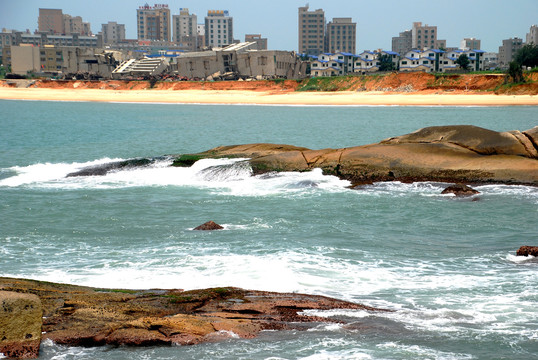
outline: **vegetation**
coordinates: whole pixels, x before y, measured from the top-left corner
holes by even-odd
[[[532,44],[525,44],[522,48],[518,50],[514,57],[514,61],[521,66],[529,67],[533,68],[538,66],[538,45]]]
[[[467,55],[465,54],[461,54],[463,55],[460,55],[456,61],[456,62],[460,67],[460,68],[464,70],[468,70],[470,65],[470,61]]]
[[[396,70],[396,67],[392,60],[390,55],[386,54],[383,54],[379,56],[380,65],[379,70],[380,71],[391,71]]]
[[[508,78],[510,78],[512,83],[520,83],[524,82],[523,72],[521,64],[516,61],[513,61],[509,63],[508,74],[507,72]]]

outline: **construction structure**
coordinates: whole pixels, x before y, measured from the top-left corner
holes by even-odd
[[[298,45],[299,53],[309,55],[316,55],[325,52],[325,13],[321,8],[314,11],[309,11],[309,5],[307,5],[298,9]]]
[[[327,24],[327,52],[332,53],[341,52],[352,53],[356,53],[356,23],[352,22],[352,18],[332,18],[334,19]]]

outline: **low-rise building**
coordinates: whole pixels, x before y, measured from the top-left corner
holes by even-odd
[[[499,67],[504,68],[508,68],[509,64],[513,59],[518,50],[522,48],[523,44],[522,39],[517,37],[513,38],[502,40],[502,46],[499,47],[499,56],[498,54]]]

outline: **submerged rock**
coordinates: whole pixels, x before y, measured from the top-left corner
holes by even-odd
[[[38,357],[41,338],[43,309],[41,302],[38,296],[31,294],[26,294],[8,291],[0,291],[0,352],[9,358],[14,358],[25,359]]]
[[[466,185],[462,184],[456,184],[448,187],[444,189],[441,193],[442,194],[453,194],[459,197],[470,196],[477,194],[481,193],[480,192]]]
[[[212,221],[209,221],[193,229],[194,230],[219,230],[224,229],[224,227]]]
[[[538,255],[538,246],[522,246],[517,250],[516,255],[519,256],[529,256],[529,255],[537,257]]]

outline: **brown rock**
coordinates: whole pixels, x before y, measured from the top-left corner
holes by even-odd
[[[39,349],[41,338],[43,309],[41,302],[38,296],[31,294],[26,294],[8,291],[0,291],[0,352],[9,358],[37,358],[39,353]]]
[[[456,184],[448,187],[444,189],[441,193],[442,194],[455,194],[455,195],[460,197],[465,196],[471,196],[477,194],[481,193],[480,192],[466,185],[462,184]]]
[[[41,299],[45,317],[43,325],[44,337],[60,344],[78,346],[124,345],[128,346],[183,345],[222,340],[228,337],[254,338],[263,330],[297,329],[304,330],[314,326],[317,321],[330,322],[334,320],[298,314],[306,309],[326,310],[340,308],[385,311],[357,304],[321,296],[244,290],[230,287],[186,291],[176,290],[141,290],[101,289],[20,279],[0,278],[0,289],[36,294]]]
[[[224,227],[212,221],[209,221],[193,229],[194,230],[219,230],[224,229]]]
[[[248,157],[255,175],[277,171],[307,171],[320,167],[325,174],[335,175],[356,185],[381,181],[436,181],[456,183],[490,183],[538,185],[538,153],[535,139],[538,132],[538,127],[527,131],[498,132],[474,126],[440,126],[421,129],[413,133],[385,140],[380,143],[339,149],[312,150],[283,145],[259,144],[238,145],[215,148],[202,153],[191,155],[197,158]]]
[[[538,246],[522,246],[517,250],[516,255],[519,256],[529,256],[529,255],[537,257],[538,255]]]

